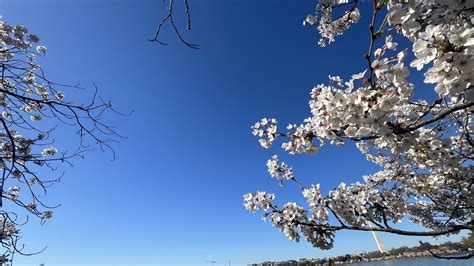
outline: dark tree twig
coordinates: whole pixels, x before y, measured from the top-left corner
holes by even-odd
[[[181,34],[174,20],[173,14],[174,0],[169,0],[168,12],[166,16],[162,19],[158,26],[155,34],[153,38],[149,39],[149,41],[154,42],[156,42],[162,45],[167,45],[167,43],[165,43],[159,40],[159,36],[161,32],[162,28],[165,25],[166,21],[170,23],[173,29],[180,40],[180,41],[188,47],[194,49],[199,49],[199,45],[191,43],[185,40]],[[184,0],[186,19],[186,27],[189,32],[191,29],[191,21],[189,4],[189,0]]]

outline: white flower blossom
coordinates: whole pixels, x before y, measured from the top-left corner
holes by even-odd
[[[20,194],[20,187],[18,186],[11,186],[10,188],[9,186],[8,194],[10,198],[10,199],[15,200],[17,200],[19,198]]]
[[[57,91],[54,95],[56,99],[60,100],[64,98],[64,93],[60,91],[58,93]]]
[[[52,218],[53,214],[53,212],[51,211],[45,211],[41,216],[42,219],[46,220]]]
[[[253,136],[258,136],[260,137],[259,141],[262,147],[267,148],[267,149],[271,147],[274,140],[276,139],[277,123],[276,119],[272,119],[264,118],[260,120],[262,121],[257,122],[251,127]]]
[[[42,54],[46,53],[47,48],[44,46],[40,45],[36,47],[36,49],[38,53],[42,53]]]
[[[44,156],[50,156],[54,155],[59,151],[56,148],[52,147],[48,148],[46,148],[42,150],[41,155]]]
[[[280,165],[279,163],[277,155],[273,155],[267,162],[267,166],[270,176],[280,180],[282,186],[283,184],[283,180],[287,180],[294,179],[292,168],[288,166],[284,161]]]
[[[270,207],[275,197],[274,194],[267,193],[265,192],[258,191],[254,193],[249,193],[244,195],[244,204],[245,208],[249,210],[254,212],[258,210],[268,210]]]

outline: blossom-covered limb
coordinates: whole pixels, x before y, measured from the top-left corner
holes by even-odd
[[[319,184],[308,186],[299,185],[308,204],[308,209],[289,203],[285,204],[298,219],[279,227],[286,230],[290,239],[294,239],[299,230],[320,248],[331,248],[334,232],[342,230],[377,231],[403,235],[426,236],[436,236],[454,234],[464,230],[473,230],[474,186],[474,129],[472,121],[474,93],[473,83],[474,69],[474,4],[467,1],[446,0],[442,3],[422,0],[408,1],[383,1],[373,0],[371,4],[372,18],[369,26],[370,38],[369,53],[364,55],[369,67],[345,80],[338,76],[329,76],[329,82],[315,86],[311,93],[310,107],[311,116],[303,120],[302,124],[289,124],[286,132],[277,132],[274,120],[267,120],[263,129],[258,122],[253,128],[262,146],[269,149],[278,138],[285,139],[281,147],[290,154],[314,153],[326,144],[343,146],[347,140],[353,140],[359,150],[368,160],[380,166],[382,170],[363,177],[363,181],[347,185],[343,183],[323,195]],[[331,1],[321,0],[316,7],[321,16],[307,16],[305,23],[317,26],[323,38],[320,45],[324,46],[347,29],[349,24],[357,21],[348,11],[341,16],[347,20],[331,20],[332,8],[343,6],[348,1]],[[408,77],[411,72],[410,67],[422,72],[425,84],[432,84],[438,99],[431,103],[415,94],[415,85],[409,82]],[[275,156],[271,165],[276,172],[272,176],[282,180],[294,180],[292,169],[288,165],[277,162]],[[396,38],[407,38],[412,44],[411,50],[415,58],[408,66],[405,62],[409,49],[401,49]],[[425,230],[413,231],[398,229],[396,224],[405,219],[422,226]],[[311,236],[320,236],[329,233],[322,242],[314,241]],[[281,220],[281,213],[273,215]],[[382,8],[387,8],[387,13],[381,12]],[[385,17],[377,18],[382,13]]]

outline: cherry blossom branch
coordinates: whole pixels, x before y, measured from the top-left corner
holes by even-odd
[[[440,236],[453,233],[456,233],[462,230],[474,230],[474,225],[451,225],[448,227],[442,229],[429,231],[414,231],[397,229],[390,227],[383,227],[379,225],[376,227],[368,227],[353,225],[348,225],[343,223],[339,218],[338,221],[342,224],[338,226],[326,224],[316,224],[315,221],[303,221],[295,220],[287,221],[297,226],[301,225],[308,226],[314,228],[314,230],[333,231],[347,230],[356,231],[382,232],[395,234],[399,235],[410,236]],[[271,202],[267,202],[268,208],[272,209],[272,213],[267,213],[266,215],[273,213],[283,214],[283,210],[280,209],[274,206]]]
[[[288,133],[278,132],[276,118],[263,118],[252,126],[252,134],[259,137],[259,143],[263,148],[270,149],[277,138],[287,138],[281,147],[290,154],[313,154],[327,143],[342,146],[345,140],[354,140],[359,151],[369,160],[382,168],[373,174],[364,176],[364,182],[358,182],[348,185],[342,183],[325,196],[321,192],[319,183],[306,188],[294,178],[292,168],[283,162],[279,164],[276,154],[267,163],[270,175],[280,181],[292,180],[303,190],[309,209],[299,206],[294,202],[288,202],[277,211],[270,206],[275,195],[264,192],[246,194],[244,206],[251,211],[273,209],[273,211],[264,215],[291,240],[299,240],[301,233],[315,247],[328,250],[333,246],[334,232],[342,230],[374,231],[416,236],[438,236],[458,233],[462,230],[474,230],[472,198],[473,145],[471,128],[473,103],[469,96],[473,89],[470,83],[473,68],[471,47],[474,42],[470,20],[474,9],[466,9],[465,3],[461,2],[456,6],[440,6],[437,2],[423,3],[413,6],[406,2],[392,2],[372,0],[372,18],[369,26],[370,38],[369,48],[365,58],[369,68],[368,79],[365,71],[353,75],[347,83],[338,76],[329,76],[330,83],[316,85],[311,92],[310,108],[312,114],[301,125],[288,124]],[[315,7],[320,16],[308,15],[304,24],[315,25],[321,35],[320,46],[325,47],[359,18],[354,6],[337,20],[332,19],[333,9],[346,1],[322,1]],[[434,90],[440,99],[430,104],[424,99],[416,100],[414,85],[407,80],[411,70],[405,65],[407,48],[394,55],[386,55],[397,50],[398,43],[394,42],[393,35],[398,33],[413,42],[412,50],[416,58],[409,65],[420,70],[427,66],[424,83],[436,84]],[[411,231],[395,228],[392,224],[399,222],[404,218],[408,218],[413,222],[424,227],[427,231]],[[385,5],[388,10],[376,32],[375,30],[379,13]],[[376,49],[375,43],[385,32],[394,33],[386,36],[385,43]],[[455,34],[451,29],[457,29]]]
[[[397,128],[403,132],[408,132],[413,131],[429,124],[431,124],[446,117],[448,115],[457,111],[470,108],[470,107],[474,106],[474,102],[465,102],[467,103],[457,104],[445,109],[432,117],[428,119],[413,126],[410,126],[406,128]]]
[[[387,123],[387,126],[392,129],[395,135],[400,135],[408,133],[416,130],[422,127],[436,122],[442,119],[451,114],[460,110],[466,110],[474,106],[474,102],[465,102],[467,103],[457,104],[445,109],[428,119],[412,125],[405,127],[399,124],[395,124],[390,122]],[[354,141],[371,140],[376,139],[381,137],[378,135],[373,135],[358,137],[349,137],[344,134],[342,130],[335,130],[335,129],[331,131],[337,136],[343,138],[349,139]],[[284,133],[280,132],[274,133],[269,133],[268,131],[264,131],[265,134],[272,134],[276,137],[298,138],[300,137],[290,133]],[[314,134],[310,132],[304,136],[309,139],[314,139]],[[427,115],[425,113],[416,120],[419,121],[423,117]],[[432,105],[435,105],[438,100]],[[429,108],[430,110],[433,108]]]
[[[374,227],[372,228],[368,227],[348,226],[331,226],[326,229],[330,230],[344,230],[365,231],[369,231],[384,232],[391,233],[399,235],[412,236],[440,236],[461,231],[462,230],[474,230],[474,226],[462,225],[454,225],[449,227],[442,229],[434,231],[411,231],[403,230],[392,228],[378,228]]]

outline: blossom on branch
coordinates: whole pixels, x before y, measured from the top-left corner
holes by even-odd
[[[306,186],[295,179],[292,168],[284,163],[279,163],[276,155],[267,162],[269,173],[274,178],[291,181],[300,187],[309,209],[289,202],[279,209],[271,203],[264,213],[264,217],[270,217],[270,223],[280,229],[290,240],[299,240],[301,234],[317,248],[328,249],[332,247],[336,230],[379,231],[402,235],[425,236],[437,236],[453,234],[465,230],[474,230],[473,210],[474,202],[474,134],[473,130],[474,94],[474,3],[470,1],[441,0],[390,1],[374,0],[369,3],[321,0],[316,6],[317,16],[307,16],[305,24],[316,25],[322,37],[319,45],[324,46],[332,42],[360,18],[359,6],[366,5],[372,9],[372,18],[369,27],[370,46],[367,54],[363,55],[361,62],[365,62],[361,72],[353,74],[348,81],[338,76],[330,76],[328,82],[315,86],[311,92],[309,106],[311,117],[304,119],[301,125],[289,124],[287,132],[277,132],[274,126],[269,130],[259,122],[253,128],[265,148],[270,148],[277,136],[285,140],[281,147],[290,154],[312,153],[328,144],[342,146],[348,143],[354,143],[367,160],[380,166],[381,170],[365,176],[358,182],[351,184],[341,183],[338,187],[323,193],[319,183]],[[432,89],[439,98],[433,101],[422,99],[415,92],[415,85],[409,82],[408,77],[413,71],[424,75],[423,90]],[[396,228],[404,218],[422,226],[426,230],[412,231]],[[347,8],[338,19],[333,19],[332,15],[335,8]],[[407,38],[412,44],[405,48],[394,40]],[[410,50],[416,59],[408,63],[404,63]]]

